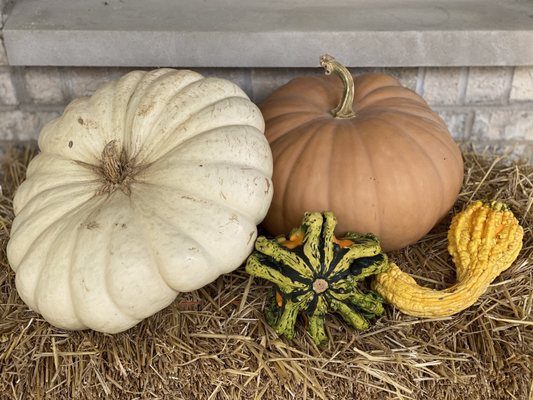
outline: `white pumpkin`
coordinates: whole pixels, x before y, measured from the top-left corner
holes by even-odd
[[[125,330],[170,304],[179,292],[195,290],[238,267],[252,250],[257,233],[256,226],[265,216],[272,197],[272,160],[269,146],[264,136],[264,123],[261,113],[240,88],[227,80],[206,77],[188,70],[160,69],[148,72],[135,71],[102,87],[91,98],[80,98],[68,105],[63,115],[45,126],[39,138],[40,153],[29,165],[26,178],[14,197],[15,218],[7,251],[10,263],[16,274],[17,290],[25,303],[55,326],[67,329],[90,329],[112,333]]]

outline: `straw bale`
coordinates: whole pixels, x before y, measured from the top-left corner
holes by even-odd
[[[420,242],[401,251],[390,253],[390,257],[427,286],[442,288],[454,282],[453,265],[446,249],[446,234],[451,214],[462,209],[466,202],[476,199],[498,199],[509,204],[525,230],[523,249],[515,263],[496,280],[474,306],[455,316],[428,320],[408,317],[387,306],[385,314],[368,331],[358,332],[348,328],[337,316],[328,316],[326,324],[330,342],[318,349],[302,330],[295,341],[280,339],[264,321],[262,312],[270,285],[266,282],[250,278],[241,268],[198,291],[179,295],[172,305],[124,333],[109,335],[90,331],[70,332],[54,328],[26,306],[17,295],[13,273],[6,260],[5,249],[13,216],[11,201],[14,191],[24,177],[26,165],[36,151],[28,147],[10,149],[5,159],[0,207],[0,398],[5,399],[294,399],[455,399],[504,400],[533,398],[533,166],[500,157],[483,156],[465,151],[466,172],[463,190],[450,215]]]

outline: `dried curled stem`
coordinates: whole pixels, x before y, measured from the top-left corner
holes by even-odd
[[[126,150],[118,145],[118,140],[112,140],[106,144],[102,152],[100,163],[97,165],[90,164],[79,161],[77,163],[95,172],[99,177],[103,185],[96,191],[96,195],[110,194],[118,189],[127,195],[131,195],[131,190],[130,186],[139,172],[147,166],[135,165],[135,159],[128,157]]]
[[[128,159],[125,149],[123,147],[120,151],[115,140],[111,140],[104,148],[102,153],[101,168],[101,173],[104,179],[104,184],[96,194],[99,195],[113,192],[118,189],[119,189],[129,196],[131,193],[130,184],[136,172],[132,164]]]
[[[344,119],[348,119],[356,117],[353,108],[353,102],[355,94],[354,83],[352,76],[348,69],[341,64],[333,57],[327,54],[320,57],[320,64],[325,70],[325,74],[329,75],[333,73],[339,77],[343,84],[343,93],[340,102],[337,107],[330,111],[335,118]]]

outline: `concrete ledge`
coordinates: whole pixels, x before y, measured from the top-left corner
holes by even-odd
[[[316,67],[321,54],[330,53],[349,66],[484,66],[533,65],[533,2],[526,0],[307,0],[285,1],[235,0],[230,2],[211,0],[18,0],[9,15],[3,33],[10,65],[113,66],[251,67]]]

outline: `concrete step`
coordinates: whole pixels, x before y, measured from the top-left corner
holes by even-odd
[[[348,66],[484,66],[533,65],[533,1],[526,0],[261,0],[18,0],[9,14],[3,33],[10,65],[110,66],[267,67],[316,67],[321,54],[330,53]]]

